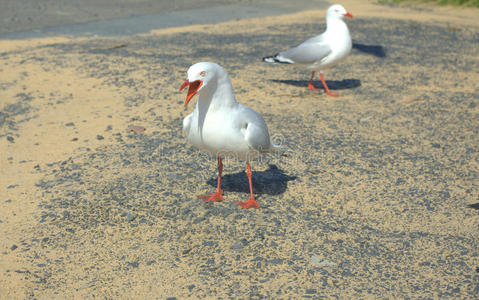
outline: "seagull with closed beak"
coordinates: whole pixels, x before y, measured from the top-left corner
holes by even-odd
[[[263,61],[271,63],[294,64],[312,71],[312,75],[308,84],[308,89],[313,90],[317,90],[313,83],[316,70],[320,72],[320,79],[327,94],[336,97],[340,95],[330,92],[323,76],[322,69],[334,65],[346,57],[350,53],[352,46],[352,40],[347,26],[344,21],[344,17],[353,18],[352,14],[346,11],[342,5],[336,4],[329,7],[326,14],[326,31],[320,35],[310,38],[299,45],[295,47],[272,56],[264,57]]]
[[[197,93],[199,97],[194,111],[183,120],[183,132],[189,142],[198,148],[213,154],[217,156],[218,177],[216,193],[197,196],[208,202],[219,202],[223,200],[221,185],[221,179],[223,168],[221,155],[231,155],[246,161],[247,167],[246,173],[249,183],[250,196],[249,200],[236,203],[243,208],[260,208],[253,195],[252,178],[252,171],[249,161],[257,155],[280,152],[282,148],[271,143],[267,126],[261,115],[252,109],[237,102],[233,92],[233,88],[227,73],[222,67],[215,63],[209,62],[201,62],[193,65],[187,70],[187,80],[180,86],[180,92],[188,85],[188,91],[184,105],[186,107],[189,102]]]

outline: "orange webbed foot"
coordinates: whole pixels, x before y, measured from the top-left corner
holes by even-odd
[[[259,204],[256,202],[254,198],[250,198],[249,200],[242,202],[235,202],[244,209],[255,208],[260,208]]]
[[[220,202],[224,200],[223,196],[222,195],[222,191],[217,191],[217,192],[212,194],[206,195],[199,195],[198,198],[203,199],[204,199],[205,202]]]
[[[326,94],[333,97],[338,97],[341,95],[337,94],[327,91]]]
[[[308,85],[308,89],[311,90],[317,90],[319,89],[315,87],[312,82],[309,82]]]

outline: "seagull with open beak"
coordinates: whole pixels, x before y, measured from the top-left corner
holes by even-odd
[[[192,65],[188,70],[188,79],[180,86],[180,92],[188,86],[188,91],[184,105],[186,106],[194,96],[199,95],[194,111],[183,120],[183,132],[189,142],[198,148],[213,154],[217,156],[218,168],[218,177],[216,193],[197,196],[208,202],[219,202],[223,200],[221,185],[221,179],[223,168],[221,155],[230,155],[246,161],[247,168],[246,173],[249,183],[250,198],[246,201],[236,203],[243,208],[260,208],[254,197],[252,184],[250,160],[256,156],[266,153],[281,151],[281,147],[272,144],[266,123],[260,114],[250,108],[238,103],[235,99],[232,85],[226,71],[216,63],[206,62],[202,62]]]

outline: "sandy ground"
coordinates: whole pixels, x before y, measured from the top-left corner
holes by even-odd
[[[305,88],[309,74],[301,69],[263,64],[260,59],[324,30],[324,10],[313,10],[280,16],[159,30],[147,34],[112,38],[57,37],[0,42],[0,299],[42,298],[251,298],[476,298],[479,292],[478,230],[479,186],[479,89],[479,24],[477,10],[423,7],[391,7],[350,0],[342,2],[355,18],[348,21],[355,44],[351,57],[325,73],[329,87],[343,96],[335,99]],[[249,198],[244,162],[225,159],[224,203],[206,204],[195,196],[215,190],[216,161],[186,144],[181,132],[182,119],[194,106],[182,107],[185,96],[177,91],[192,63],[206,60],[218,62],[228,70],[239,101],[262,113],[276,142],[287,147],[286,156],[269,156],[252,162],[255,193],[261,210],[241,210],[234,202]],[[132,126],[142,126],[143,130],[132,130]]]

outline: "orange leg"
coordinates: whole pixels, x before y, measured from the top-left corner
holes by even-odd
[[[223,166],[222,161],[220,156],[219,155],[217,159],[218,161],[218,173],[217,190],[215,193],[208,195],[199,195],[198,198],[204,198],[205,202],[211,202],[209,201],[216,202],[220,202],[224,200],[222,196],[223,191],[221,189],[221,179],[223,168]]]
[[[318,89],[314,86],[313,81],[315,73],[315,71],[312,71],[312,74],[310,80],[308,84],[308,89],[311,90],[316,90]]]
[[[237,202],[238,205],[245,209],[252,208],[258,208],[260,207],[258,203],[256,202],[254,198],[252,184],[252,180],[251,175],[252,177],[252,171],[249,163],[247,163],[247,169],[246,173],[249,181],[250,195],[250,199],[244,202]]]
[[[328,94],[330,96],[336,97],[340,96],[339,94],[335,94],[331,92],[330,91],[323,77],[323,75],[324,74],[320,73],[320,79],[325,89],[326,94]]]

